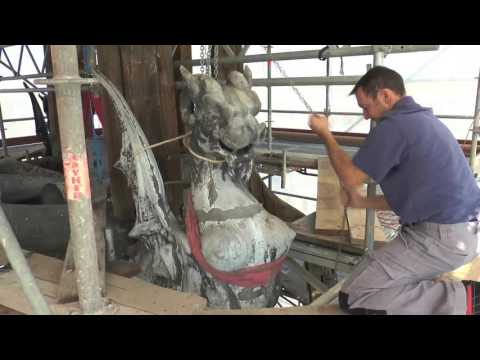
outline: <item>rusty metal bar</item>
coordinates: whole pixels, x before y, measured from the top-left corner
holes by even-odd
[[[59,83],[55,84],[56,96],[65,180],[66,196],[68,202],[71,236],[80,306],[84,314],[91,314],[100,311],[103,307],[101,292],[96,244],[95,239],[87,156],[86,150],[81,97],[81,85],[79,75],[77,52],[76,45],[52,45],[51,49],[54,80],[59,80]],[[71,83],[67,82],[68,79],[75,80]]]
[[[323,141],[315,134],[311,130],[288,129],[272,128],[272,135],[274,139],[291,141],[295,141],[307,143],[314,143],[323,144]],[[335,138],[339,145],[356,147],[360,147],[365,140],[367,134],[342,133],[334,132],[333,134]],[[470,151],[472,146],[468,142],[458,141],[458,142],[466,156]]]

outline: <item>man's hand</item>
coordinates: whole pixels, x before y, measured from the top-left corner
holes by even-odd
[[[323,138],[326,134],[330,133],[329,127],[328,124],[328,119],[326,116],[317,114],[313,114],[309,116],[308,125],[312,130],[314,132],[318,135]]]
[[[392,210],[383,195],[372,196],[370,197],[365,197],[358,193],[357,189],[348,189],[341,186],[340,193],[340,198],[341,202],[344,207],[357,208],[370,208],[378,210]]]
[[[365,202],[366,198],[359,194],[355,189],[350,190],[342,187],[340,191],[340,197],[342,204],[345,207],[358,208],[363,208],[367,207]]]

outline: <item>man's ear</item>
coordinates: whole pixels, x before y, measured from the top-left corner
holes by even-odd
[[[393,104],[394,100],[394,93],[389,89],[380,89],[377,93],[377,101],[379,101],[382,105],[386,107],[390,107]]]
[[[385,93],[384,97],[385,105],[387,105],[389,108],[394,105],[397,101],[399,97],[397,93],[396,94],[393,90],[387,89],[382,89]]]

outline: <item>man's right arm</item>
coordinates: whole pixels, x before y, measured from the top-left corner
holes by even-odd
[[[324,141],[330,161],[343,186],[348,189],[354,189],[363,183],[368,179],[368,175],[352,163],[352,160],[340,147],[328,127],[328,120],[325,116],[317,115],[313,115],[310,117],[309,124],[310,128]]]
[[[339,146],[331,132],[328,132],[323,138],[325,143],[330,161],[342,184],[346,188],[352,191],[365,182],[369,178],[367,174],[353,164],[352,160]]]

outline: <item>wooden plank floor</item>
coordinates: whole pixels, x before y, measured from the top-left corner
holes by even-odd
[[[213,309],[207,308],[207,300],[197,295],[176,291],[157,286],[135,278],[128,278],[113,274],[107,272],[106,285],[106,297],[111,306],[107,308],[106,314],[121,315],[337,315],[342,314],[337,305],[315,306],[309,306],[286,308],[242,309],[238,310]],[[53,314],[64,315],[80,314],[80,308],[78,302],[58,305],[56,300],[58,283],[64,261],[34,253],[28,260],[30,267],[42,294],[52,310]],[[0,315],[33,314],[32,309],[25,295],[15,272],[11,271],[0,272]]]

